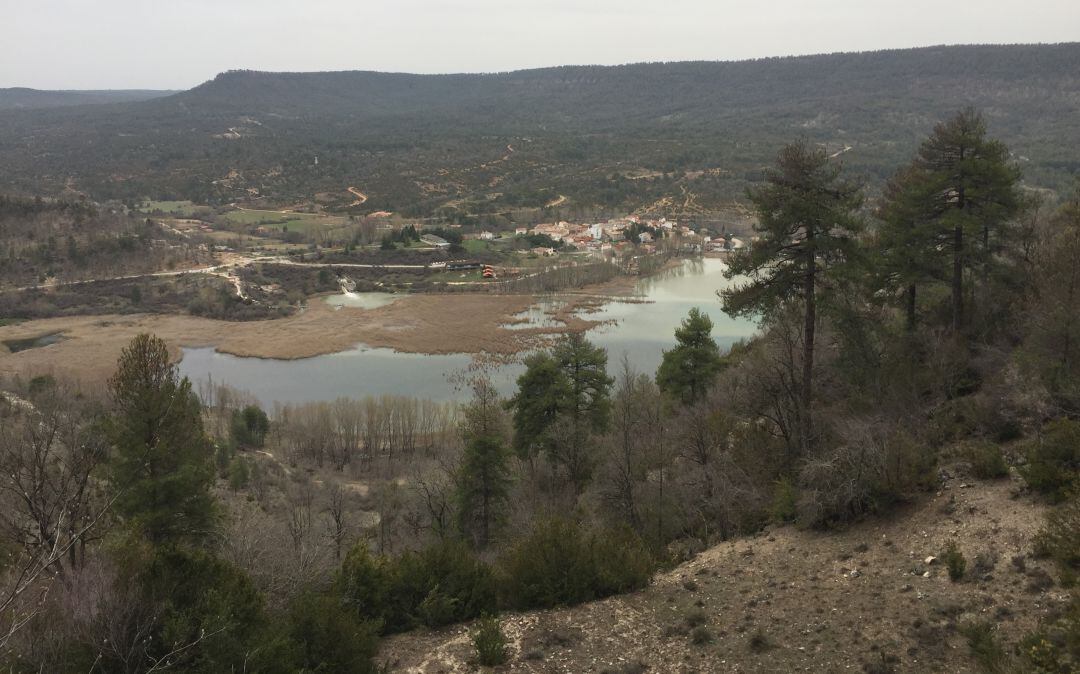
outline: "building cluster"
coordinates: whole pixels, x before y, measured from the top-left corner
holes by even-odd
[[[657,241],[651,231],[661,232],[664,237],[673,235],[682,239],[687,245],[698,246],[701,250],[712,251],[726,250],[738,245],[738,240],[721,237],[711,237],[708,231],[662,218],[656,219],[642,219],[635,215],[621,218],[614,218],[602,223],[578,224],[563,222],[539,224],[530,229],[518,228],[515,233],[542,234],[581,250],[600,253],[617,252],[635,243],[643,247],[648,253]],[[639,226],[635,241],[629,241],[626,230],[633,230],[635,225]]]
[[[658,237],[676,239],[684,246],[702,252],[718,252],[741,247],[742,243],[739,239],[728,236],[712,236],[707,229],[679,223],[664,218],[648,219],[632,215],[595,223],[573,223],[565,221],[538,224],[531,227],[519,226],[512,231],[515,236],[545,235],[555,242],[570,246],[577,250],[603,256],[617,255],[628,248],[635,247],[637,251],[648,253],[655,251]],[[463,238],[487,241],[502,238],[510,233],[484,231],[465,233]],[[424,233],[420,238],[421,242],[436,248],[447,248],[451,244],[440,237]],[[552,247],[538,246],[531,251],[537,255],[546,256],[556,254]],[[635,232],[633,242],[627,234],[628,230]]]

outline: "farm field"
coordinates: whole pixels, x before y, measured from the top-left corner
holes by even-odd
[[[154,212],[160,212],[175,216],[184,217],[189,217],[195,214],[200,207],[190,200],[164,201],[157,201],[151,200],[142,204],[138,210],[149,213]]]
[[[346,222],[345,218],[312,213],[294,213],[265,210],[235,210],[227,213],[223,216],[225,220],[231,223],[245,225],[275,225],[290,231],[306,232],[321,227],[334,227],[342,225]]]

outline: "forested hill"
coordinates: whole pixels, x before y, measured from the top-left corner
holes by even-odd
[[[775,58],[730,62],[649,63],[620,66],[571,66],[488,74],[424,75],[368,72],[284,73],[232,71],[159,104],[185,106],[218,112],[300,115],[348,115],[360,119],[388,116],[470,114],[508,130],[537,130],[536,125],[562,125],[576,130],[583,125],[699,123],[710,126],[718,115],[758,111],[803,114],[809,105],[820,105],[837,114],[850,104],[862,107],[848,118],[858,127],[861,114],[896,103],[903,109],[920,108],[935,115],[952,111],[956,100],[971,100],[986,106],[1036,105],[1059,98],[1072,106],[1080,105],[1080,43],[1048,46],[965,46]]]
[[[177,92],[165,90],[43,90],[21,87],[0,88],[0,110],[19,109],[34,109],[92,104],[144,101],[169,95]]]
[[[1008,143],[1030,184],[1059,189],[1080,166],[1071,149],[1080,144],[1080,43],[1054,45],[964,46],[722,62],[653,63],[611,67],[575,66],[490,74],[422,75],[363,72],[299,73],[227,72],[189,91],[153,100],[87,108],[0,112],[0,191],[53,192],[72,187],[98,198],[151,196],[228,203],[253,192],[282,203],[331,194],[329,206],[349,204],[346,186],[360,185],[370,198],[364,207],[425,215],[450,205],[465,212],[483,213],[544,204],[562,194],[568,207],[657,208],[676,214],[706,211],[737,195],[783,143],[801,135],[843,153],[845,164],[872,184],[891,174],[935,123],[969,104],[983,110],[993,134]]]

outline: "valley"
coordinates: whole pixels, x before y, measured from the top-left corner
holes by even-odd
[[[1011,19],[1000,6],[963,0],[939,9],[960,22],[911,21],[917,8],[826,8],[780,0],[768,6],[506,5],[437,2],[203,7],[181,2],[147,11],[106,0],[60,13],[41,2],[17,7],[3,49],[28,52],[0,62],[0,85],[81,79],[86,89],[0,88],[0,672],[76,674],[366,674],[795,672],[1077,674],[1080,648],[1080,42],[1054,42],[1080,9],[1036,0]],[[708,61],[785,42],[777,54],[899,44],[934,45],[942,36],[990,42]]]

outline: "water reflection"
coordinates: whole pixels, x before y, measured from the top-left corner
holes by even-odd
[[[747,319],[730,317],[722,311],[716,292],[733,284],[722,276],[726,266],[722,260],[711,258],[686,260],[682,265],[641,280],[638,285],[639,299],[648,303],[612,302],[588,318],[616,322],[591,331],[590,340],[608,349],[610,363],[618,362],[624,352],[639,371],[652,375],[661,362],[663,350],[672,347],[675,330],[693,307],[698,307],[714,321],[712,335],[722,350],[727,350],[736,341],[750,337],[756,332],[756,325]]]
[[[251,392],[267,407],[274,402],[299,402],[371,395],[397,394],[445,401],[466,398],[468,392],[454,382],[455,376],[480,366],[471,354],[436,355],[414,354],[360,346],[352,350],[306,359],[287,361],[237,357],[218,353],[211,348],[185,349],[180,371],[194,380],[205,381],[208,377]],[[714,321],[713,337],[725,351],[735,341],[754,335],[756,325],[745,319],[733,319],[722,312],[715,292],[731,284],[723,277],[724,263],[717,259],[696,259],[640,281],[635,295],[627,301],[612,301],[587,318],[612,322],[589,331],[589,339],[608,350],[612,372],[624,353],[641,373],[654,374],[665,349],[672,347],[674,330],[692,307],[699,307]],[[488,369],[496,386],[503,394],[510,394],[523,367],[518,363]],[[557,300],[542,300],[518,317],[529,320],[528,328],[554,320],[549,313],[557,309]],[[388,293],[354,293],[359,296],[382,295],[374,300],[368,297],[356,301],[392,302],[397,297]]]
[[[326,304],[340,308],[341,306],[365,309],[373,309],[391,304],[401,296],[384,292],[345,292],[341,294],[329,296],[325,298]]]
[[[553,316],[565,306],[566,302],[558,300],[542,300],[525,310],[512,315],[510,321],[500,326],[505,329],[516,330],[535,328],[557,328],[565,326],[565,322]]]

